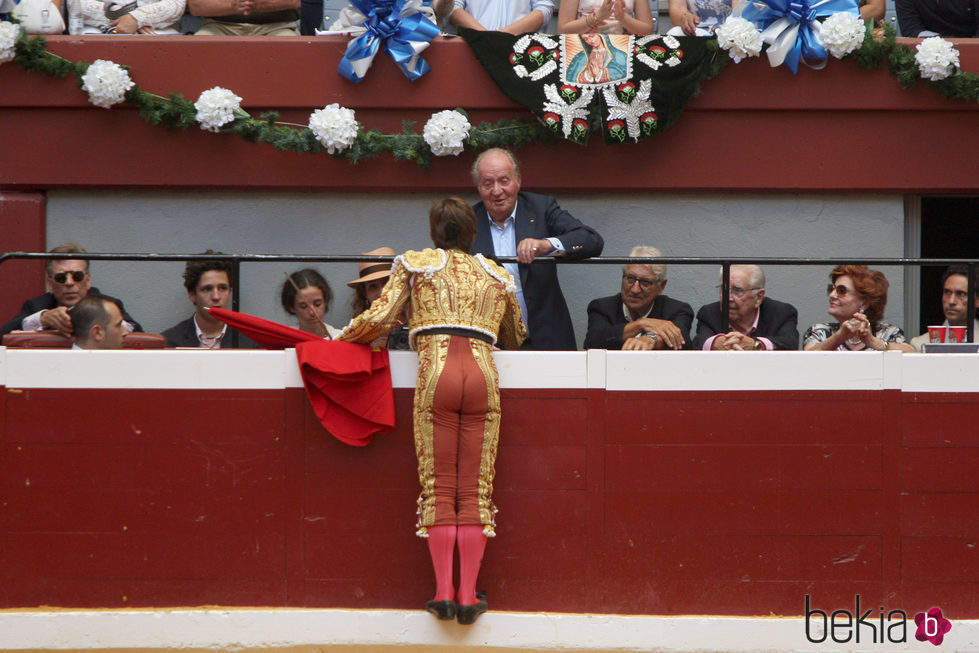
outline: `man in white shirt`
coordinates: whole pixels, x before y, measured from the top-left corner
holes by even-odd
[[[462,27],[478,30],[500,31],[516,34],[545,31],[550,21],[554,10],[554,0],[438,0],[435,5],[436,12],[439,17],[448,16],[449,23],[457,28]]]
[[[944,326],[963,326],[967,324],[968,314],[968,268],[963,265],[953,265],[948,268],[943,275],[943,284],[942,305],[945,318]],[[929,334],[925,332],[911,340],[910,344],[918,352],[923,351],[923,346],[929,342]],[[975,320],[975,312],[979,307],[979,297],[976,297],[973,306],[973,319],[974,323],[973,334],[974,340],[979,331],[979,320]]]
[[[96,294],[89,294],[68,310],[73,327],[75,342],[72,349],[121,349],[124,336],[127,332],[120,307],[112,299]]]

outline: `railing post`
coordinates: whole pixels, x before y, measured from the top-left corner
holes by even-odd
[[[232,261],[232,310],[239,313],[240,268],[241,260],[236,256]],[[237,330],[232,329],[231,340],[232,348],[238,348],[239,342],[239,334]]]
[[[976,274],[976,262],[971,262],[967,264],[968,275],[967,282],[967,303],[966,316],[967,336],[966,341],[970,343],[975,341],[975,322],[976,316],[975,299],[977,290],[975,282]]]
[[[730,329],[728,309],[730,297],[730,280],[729,276],[731,263],[726,259],[722,264],[720,306],[722,333],[728,333]]]

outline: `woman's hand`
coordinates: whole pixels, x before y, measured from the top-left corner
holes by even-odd
[[[625,5],[625,0],[614,0],[613,9],[613,14],[616,20],[621,22],[627,14],[627,11]]]
[[[126,14],[118,18],[109,22],[115,29],[115,33],[122,34],[135,34],[140,31],[138,23],[130,14]]]
[[[244,16],[249,16],[255,9],[256,0],[234,0],[233,5],[236,12]]]
[[[605,24],[606,20],[612,16],[613,10],[613,6],[616,0],[603,0],[602,5],[591,14],[590,13],[591,20],[586,20],[586,22],[592,30],[596,30]]]
[[[856,312],[850,318],[841,323],[840,330],[844,335],[846,340],[852,342],[858,341],[862,342],[869,347],[873,346],[872,342],[874,338],[873,330],[868,319],[865,314],[861,312]]]
[[[695,14],[687,11],[681,16],[680,25],[684,33],[688,36],[696,36],[696,27],[699,22],[699,17]]]

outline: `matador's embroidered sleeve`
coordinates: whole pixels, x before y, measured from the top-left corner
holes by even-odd
[[[480,254],[475,256],[487,273],[502,283],[504,287],[503,295],[505,304],[504,311],[500,324],[498,333],[497,344],[501,349],[517,349],[526,338],[526,329],[522,317],[522,312],[517,301],[515,287],[511,276],[507,270],[493,261],[487,259]]]
[[[353,318],[336,340],[368,344],[386,335],[397,326],[399,319],[411,296],[410,280],[412,275],[403,265],[399,257],[395,262],[391,276],[384,287],[381,294],[366,311]]]
[[[514,292],[505,292],[506,307],[500,326],[497,345],[503,349],[518,349],[526,338],[526,329],[523,321],[520,307]]]

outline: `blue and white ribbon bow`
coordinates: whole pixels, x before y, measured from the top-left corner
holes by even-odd
[[[859,15],[857,0],[819,0],[812,2],[808,0],[751,0],[737,6],[735,13],[752,22],[762,30],[761,39],[770,46],[766,50],[771,66],[775,67],[784,63],[793,73],[797,73],[800,60],[808,66],[818,69],[826,65],[827,53],[819,37],[816,20],[840,12],[845,12]]]
[[[414,81],[429,71],[430,67],[420,55],[429,45],[431,40],[439,34],[433,10],[428,5],[431,0],[349,0],[351,6],[343,9],[338,21],[328,32],[317,31],[317,35],[344,33],[355,37],[350,43],[338,67],[338,74],[354,82],[361,82],[381,46],[410,80]]]

